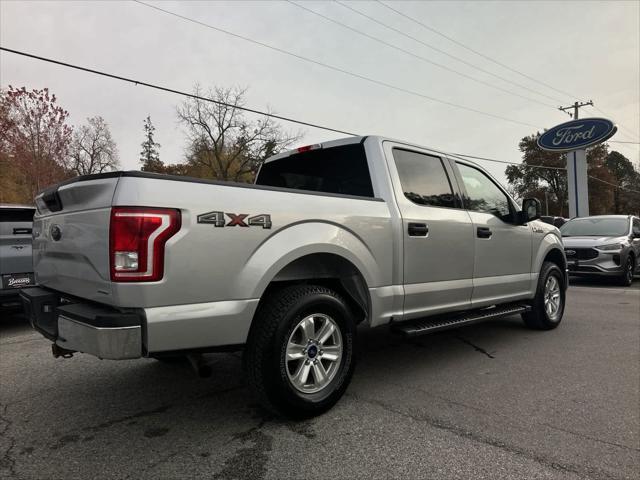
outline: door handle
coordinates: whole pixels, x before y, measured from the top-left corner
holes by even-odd
[[[408,232],[409,236],[424,237],[428,235],[429,230],[427,225],[423,223],[408,223]]]
[[[480,238],[487,238],[485,239],[491,238],[492,234],[491,228],[487,227],[477,227],[477,237]]]

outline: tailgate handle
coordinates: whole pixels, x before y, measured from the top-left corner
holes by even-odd
[[[408,223],[408,233],[410,236],[427,237],[429,230],[427,225],[423,223]]]
[[[32,234],[32,228],[13,228],[13,235],[28,234]]]

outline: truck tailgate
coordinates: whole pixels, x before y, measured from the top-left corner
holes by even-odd
[[[120,177],[107,175],[100,178],[72,182],[42,193],[36,199],[38,210],[34,219],[33,259],[37,284],[63,292],[67,294],[109,304],[112,295],[109,265],[109,227],[111,202]]]

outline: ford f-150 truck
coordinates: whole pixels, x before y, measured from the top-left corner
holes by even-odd
[[[475,164],[444,153],[381,137],[367,136],[307,146],[271,157],[262,166],[253,185],[133,172],[116,172],[75,178],[45,191],[37,197],[33,237],[34,267],[38,287],[23,290],[22,297],[32,325],[53,343],[54,356],[85,352],[104,359],[169,358],[237,348],[244,350],[244,365],[250,386],[267,407],[290,416],[312,416],[327,410],[342,396],[354,371],[354,342],[359,322],[374,327],[386,325],[399,334],[412,336],[519,313],[529,328],[553,329],[562,321],[567,283],[565,254],[558,229],[539,221],[540,202],[527,198],[520,209],[495,179]]]

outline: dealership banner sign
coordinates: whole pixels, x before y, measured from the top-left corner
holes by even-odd
[[[571,121],[558,125],[548,130],[538,138],[538,144],[542,150],[564,152],[586,148],[602,142],[610,138],[616,133],[617,129],[615,124],[609,120],[604,118],[586,118]]]

